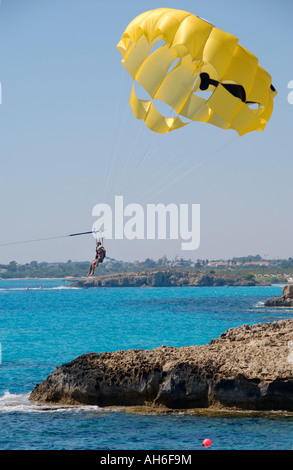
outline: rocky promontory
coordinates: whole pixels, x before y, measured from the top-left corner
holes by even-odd
[[[282,410],[293,411],[293,319],[275,322],[245,325],[227,330],[217,339],[213,339],[208,345],[176,348],[161,346],[153,350],[132,350],[85,354],[57,368],[40,384],[36,385],[30,396],[30,400],[38,403],[72,405],[125,406],[141,406],[148,405],[179,409],[195,408],[261,410]]]
[[[173,287],[177,286],[179,287],[188,286],[192,287],[197,286],[247,286],[264,285],[264,283],[259,281],[255,278],[246,279],[241,276],[216,273],[207,273],[187,271],[172,269],[166,269],[158,270],[154,269],[135,272],[130,272],[110,274],[98,275],[94,277],[82,278],[74,282],[70,287],[80,287],[84,288],[99,287]]]
[[[283,288],[282,292],[282,296],[275,298],[268,299],[264,304],[265,307],[285,307],[289,308],[293,307],[293,285],[285,285]]]

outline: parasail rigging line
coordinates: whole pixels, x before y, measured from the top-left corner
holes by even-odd
[[[130,161],[132,157],[136,143],[143,128],[143,125],[141,125],[138,129],[135,137],[131,148],[128,154],[128,156],[125,163],[123,168],[120,174],[120,177],[117,186],[123,184],[124,180],[124,175]]]
[[[230,145],[237,139],[238,139],[238,136],[236,136],[211,153],[206,157],[202,160],[190,168],[184,173],[180,174],[179,177],[172,181],[168,184],[165,186],[160,188],[160,190],[156,192],[157,193],[151,195],[151,199],[152,199],[156,196],[184,178],[186,176],[191,173],[196,169],[200,167],[206,163],[212,158],[216,156],[219,152],[223,150]],[[144,204],[148,202],[149,202],[149,198],[142,203]]]
[[[112,173],[113,166],[116,162],[117,155],[119,148],[121,137],[123,133],[125,124],[129,117],[129,109],[128,105],[125,109],[123,118],[118,120],[118,127],[117,131],[118,135],[117,139],[113,139],[113,149],[110,157],[108,160],[108,167],[104,181],[102,192],[101,191],[102,196],[102,200],[105,198],[107,189],[109,184],[109,178]],[[123,84],[125,75],[125,71],[124,69],[120,79],[120,85],[116,101],[116,109],[115,116],[120,116],[119,110],[122,93],[123,89]]]
[[[46,241],[55,239],[59,239],[63,238],[72,237],[90,234],[97,233],[101,232],[99,231],[85,231],[87,232],[72,233],[72,234],[57,236],[43,238],[35,239],[20,241],[12,242],[1,244],[0,243],[0,247],[2,247],[12,245],[23,244],[37,242],[42,241]]]

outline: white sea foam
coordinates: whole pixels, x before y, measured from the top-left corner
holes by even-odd
[[[63,286],[58,286],[50,288],[43,288],[49,290],[51,289],[56,290],[68,290],[79,289],[83,289],[79,287],[64,286],[62,285]]]
[[[253,306],[256,308],[260,308],[264,307],[264,302],[262,301],[260,301],[256,303],[257,304]]]
[[[64,285],[51,287],[35,286],[29,286],[29,285],[25,287],[5,288],[0,288],[0,291],[4,291],[8,292],[13,291],[27,291],[25,290],[33,291],[37,291],[44,290],[42,291],[55,290],[72,290],[80,289],[82,288],[78,287],[62,286]]]
[[[50,405],[40,404],[34,403],[29,401],[29,393],[25,394],[13,394],[7,391],[0,398],[0,415],[4,413],[41,413],[48,412],[52,413],[69,412],[83,412],[87,411],[96,412],[107,411],[107,409],[96,406],[66,406]]]
[[[8,391],[7,391],[3,394],[5,395],[0,396],[0,414],[2,413],[13,412],[18,412],[27,411],[27,409],[31,407],[31,405],[29,401],[29,394],[13,394]]]

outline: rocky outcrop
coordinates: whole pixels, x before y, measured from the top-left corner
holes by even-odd
[[[85,354],[70,362],[59,367],[48,376],[42,383],[37,385],[30,395],[30,400],[42,403],[75,405],[82,404],[105,406],[138,406],[150,404],[154,406],[159,405],[174,409],[199,408],[233,408],[251,410],[284,410],[293,411],[293,319],[276,322],[243,326],[230,329],[206,345],[177,348],[161,346],[153,350],[135,350]]]
[[[163,287],[186,286],[252,286],[262,284],[255,279],[247,280],[240,276],[230,276],[223,274],[209,274],[171,269],[163,270],[149,270],[125,273],[119,273],[107,275],[101,275],[94,277],[80,279],[73,283],[70,287],[80,287],[84,288],[97,287]]]
[[[283,287],[283,288],[281,297],[268,299],[264,304],[267,307],[285,307],[289,308],[293,307],[293,285],[287,285]]]

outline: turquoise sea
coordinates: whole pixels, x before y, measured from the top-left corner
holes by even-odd
[[[201,450],[203,438],[212,439],[212,450],[291,450],[293,445],[293,414],[285,411],[280,413],[241,413],[213,415],[188,411],[156,415],[131,414],[117,409],[103,409],[95,406],[70,408],[41,406],[29,402],[28,398],[30,391],[58,366],[84,353],[136,348],[148,349],[160,346],[202,345],[217,337],[228,328],[261,322],[269,322],[292,317],[292,310],[264,308],[263,302],[268,298],[281,295],[281,286],[261,287],[134,288],[71,289],[65,280],[0,280],[0,360],[0,450],[151,450]]]

